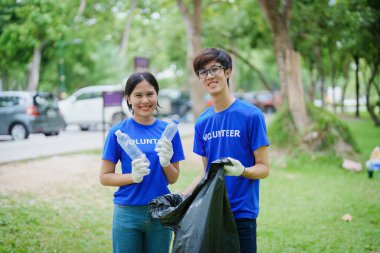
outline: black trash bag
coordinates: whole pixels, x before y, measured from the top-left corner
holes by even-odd
[[[167,194],[158,197],[152,200],[149,204],[149,210],[153,218],[158,218],[162,217],[166,215],[175,209],[179,204],[183,202],[184,198],[185,197],[181,194]]]
[[[201,181],[190,195],[181,202],[177,194],[170,194],[156,198],[149,203],[149,210],[152,216],[158,218],[164,226],[169,227],[174,230],[175,236],[173,244],[172,252],[176,253],[217,252],[240,252],[240,245],[236,225],[231,210],[225,185],[223,167],[224,164],[231,164],[228,159],[213,161],[207,174]]]

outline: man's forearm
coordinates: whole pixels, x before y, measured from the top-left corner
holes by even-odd
[[[261,164],[260,164],[253,165],[255,166],[245,168],[244,172],[243,172],[242,176],[251,179],[263,179],[269,176],[269,168],[267,165]]]

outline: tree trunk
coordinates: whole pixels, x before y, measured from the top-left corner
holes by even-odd
[[[366,87],[366,104],[367,110],[371,117],[373,121],[376,126],[380,126],[380,118],[376,115],[375,111],[376,103],[373,107],[370,103],[370,95],[371,87],[376,76],[378,71],[378,69],[380,62],[380,50],[377,55],[377,58],[374,64],[374,67],[372,71],[371,76],[368,81]]]
[[[77,11],[77,14],[75,18],[77,18],[81,17],[85,9],[86,5],[86,0],[80,0],[80,4]]]
[[[309,95],[309,99],[311,103],[314,103],[315,98],[315,94],[316,80],[314,68],[314,63],[312,63],[311,62],[309,71],[310,79],[310,87],[308,95]]]
[[[355,115],[356,117],[360,117],[359,106],[360,106],[359,101],[359,89],[360,85],[359,80],[359,63],[360,65],[359,56],[355,54],[354,59],[356,67],[355,76],[356,83],[355,87],[356,95],[356,110]]]
[[[318,64],[318,70],[320,78],[320,93],[322,105],[323,108],[325,105],[325,74],[323,64],[323,62],[321,50],[320,43],[318,43],[318,45],[316,48],[316,53]]]
[[[304,95],[304,91],[301,78],[301,59],[300,54],[290,49],[285,53],[288,55],[286,60],[287,66],[286,65],[287,71],[287,83],[286,87],[288,99],[289,107],[291,111],[295,124],[298,130],[302,133],[309,121],[307,114],[305,100]]]
[[[1,88],[0,91],[7,90],[11,90],[9,88],[10,85],[9,84],[7,71],[4,70],[1,74],[0,79]],[[8,89],[7,88],[8,86]]]
[[[131,0],[131,6],[129,15],[127,17],[126,23],[123,34],[122,40],[120,44],[118,54],[120,59],[123,59],[128,48],[129,37],[130,33],[131,26],[133,15],[134,10],[136,9],[137,1],[138,0]]]
[[[348,86],[349,78],[349,63],[347,62],[344,66],[344,82],[342,90],[341,105],[341,110],[343,113],[345,109],[344,104],[346,91]]]
[[[330,69],[331,87],[332,89],[332,101],[333,112],[336,113],[336,104],[335,87],[336,89],[335,80],[335,65],[332,54],[331,50],[329,50],[329,53]]]
[[[42,44],[36,46],[34,49],[33,55],[31,61],[28,65],[28,80],[27,89],[28,91],[32,91],[37,90],[39,82],[39,75],[40,65],[42,53],[43,43],[40,43]]]
[[[237,73],[236,68],[237,70],[237,64],[236,55],[232,54],[231,55],[232,64],[234,71],[232,71],[230,76],[229,79],[229,87],[231,92],[235,92],[236,91],[237,81]],[[231,44],[231,49],[232,47],[234,51],[237,51],[236,46],[232,45]]]
[[[204,100],[204,92],[202,87],[200,84],[198,79],[193,70],[193,60],[195,56],[201,49],[201,0],[193,0],[192,2],[193,12],[192,16],[189,12],[189,9],[186,5],[183,0],[177,0],[178,5],[183,17],[186,32],[187,36],[187,60],[188,82],[191,88],[190,89],[191,95],[193,102],[193,113],[196,119],[206,108],[206,104]]]
[[[260,6],[266,17],[271,29],[273,38],[277,64],[279,71],[281,87],[281,92],[284,103],[288,104],[298,133],[302,133],[309,121],[307,114],[303,88],[300,71],[300,57],[299,53],[295,52],[292,47],[288,30],[288,28],[291,6],[291,0],[285,1],[281,13],[277,9],[278,3],[274,0],[259,0]]]

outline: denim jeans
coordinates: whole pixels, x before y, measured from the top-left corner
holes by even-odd
[[[256,219],[236,219],[235,222],[237,227],[240,243],[240,245],[241,253],[256,253],[257,251],[256,236]]]
[[[171,230],[162,226],[158,219],[153,219],[148,212],[148,206],[128,206],[114,205],[114,212],[112,233],[113,241],[113,249],[114,253],[147,253],[152,252],[165,253],[169,252],[171,237]]]

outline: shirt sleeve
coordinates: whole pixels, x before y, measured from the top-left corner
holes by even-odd
[[[252,111],[252,112],[249,116],[248,123],[249,121],[249,130],[251,146],[251,150],[254,151],[263,146],[269,146],[269,141],[267,137],[267,132],[265,120],[263,113],[258,109],[257,109]]]
[[[178,130],[174,137],[172,142],[173,148],[173,153],[174,151],[171,161],[171,163],[174,163],[185,159],[182,143]]]
[[[197,124],[195,127],[194,139],[193,152],[201,156],[206,156],[205,148],[203,139],[200,132],[199,131],[199,127]]]
[[[121,150],[120,146],[117,141],[117,139],[115,133],[116,132],[112,127],[108,133],[108,134],[104,144],[102,158],[103,160],[107,160],[117,164],[120,158],[120,154]]]

